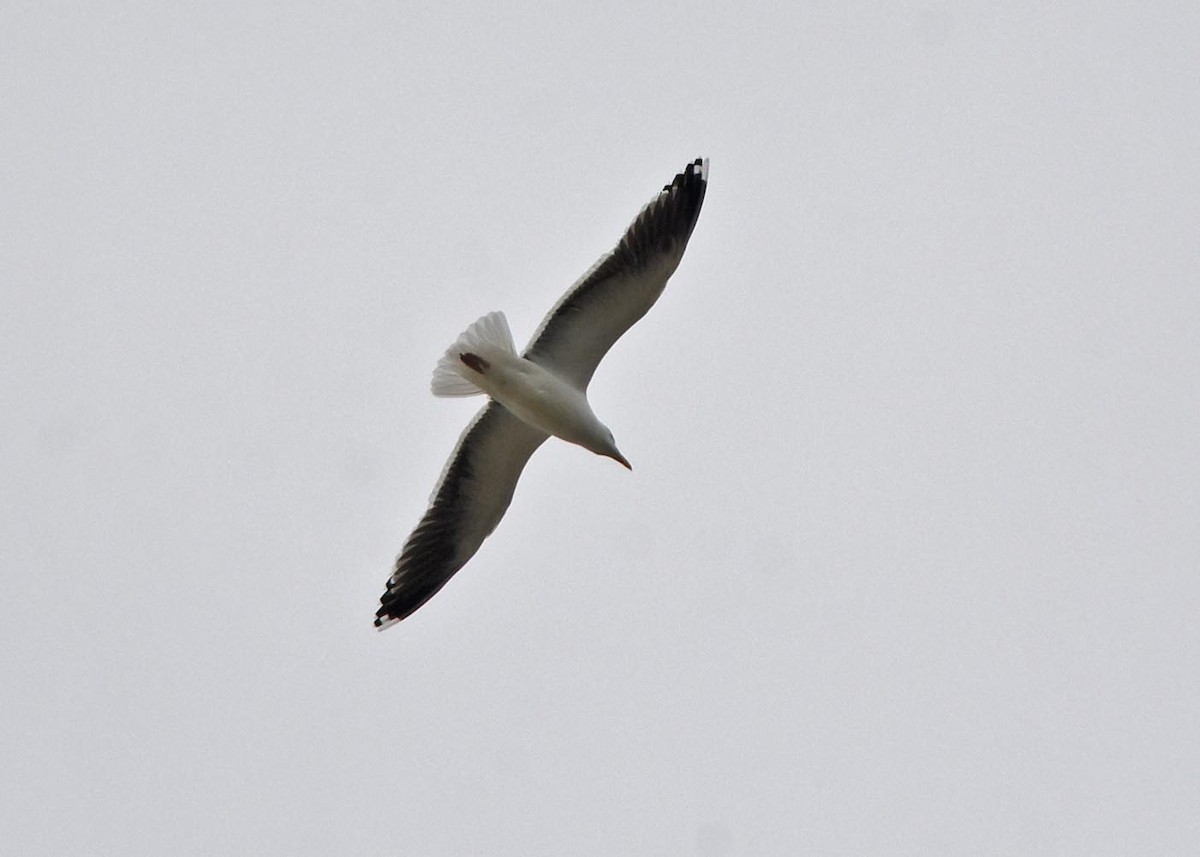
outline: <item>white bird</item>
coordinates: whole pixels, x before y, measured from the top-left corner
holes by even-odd
[[[381,630],[409,616],[439,591],[474,554],[506,513],[522,470],[532,454],[551,434],[632,468],[617,448],[611,432],[595,417],[585,393],[597,365],[617,339],[649,310],[678,266],[699,214],[707,186],[707,159],[696,159],[640,211],[619,242],[575,283],[545,317],[522,356],[517,354],[505,315],[493,311],[472,324],[439,359],[431,384],[434,396],[467,396],[485,393],[491,398],[464,429],[433,491],[430,506],[400,552],[374,623]]]

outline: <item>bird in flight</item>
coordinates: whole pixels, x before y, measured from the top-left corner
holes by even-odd
[[[616,446],[612,433],[594,414],[585,394],[595,369],[614,342],[652,307],[680,262],[702,206],[707,184],[708,159],[695,159],[643,208],[615,247],[590,268],[559,300],[539,326],[523,354],[517,353],[504,313],[494,311],[476,321],[449,347],[436,366],[431,385],[434,396],[458,397],[486,394],[490,399],[463,431],[433,491],[430,505],[398,556],[373,624],[381,630],[406,618],[428,601],[468,562],[505,514],[524,466],[533,453],[551,434],[633,469]]]

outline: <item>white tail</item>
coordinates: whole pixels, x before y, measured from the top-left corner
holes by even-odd
[[[503,312],[496,311],[483,316],[467,328],[447,350],[439,360],[432,377],[431,388],[433,395],[441,397],[462,397],[481,394],[482,390],[469,380],[464,373],[469,371],[460,358],[463,353],[474,354],[502,349],[515,355],[516,351],[511,332]]]

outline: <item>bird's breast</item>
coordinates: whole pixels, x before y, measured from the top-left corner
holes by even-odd
[[[486,391],[516,416],[528,424],[573,443],[577,443],[583,438],[589,436],[589,431],[597,421],[587,401],[585,394],[547,369],[524,358],[513,358],[493,362],[485,375],[487,383]]]

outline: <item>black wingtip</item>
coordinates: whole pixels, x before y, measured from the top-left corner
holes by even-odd
[[[636,264],[656,253],[670,253],[677,249],[681,254],[688,241],[696,223],[706,193],[708,159],[701,157],[691,162],[666,185],[660,194],[645,207],[628,230],[619,245]],[[604,267],[595,270],[596,275],[603,275]]]
[[[669,192],[674,188],[681,188],[690,183],[698,182],[703,184],[707,182],[708,159],[700,157],[688,164],[683,171],[675,176],[671,183],[663,186],[663,192]]]
[[[700,156],[687,165],[663,191],[671,197],[669,208],[673,209],[673,218],[676,222],[675,227],[676,232],[681,235],[685,244],[690,235],[697,219],[705,196],[707,185],[708,159]]]
[[[379,631],[383,631],[402,620],[400,617],[396,617],[381,611],[374,620],[374,627]]]

